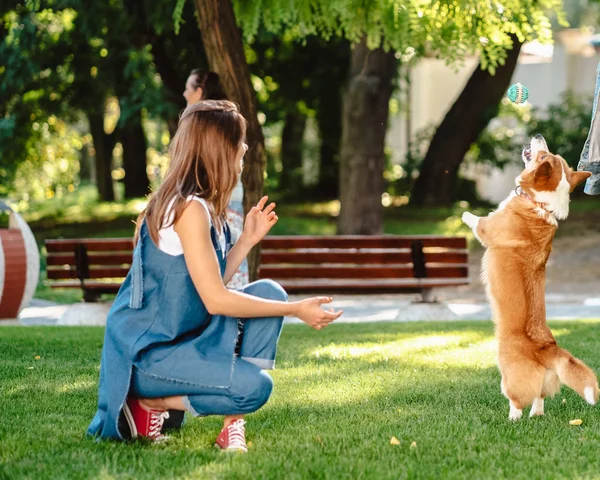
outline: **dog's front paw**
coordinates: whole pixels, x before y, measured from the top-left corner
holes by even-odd
[[[474,215],[469,212],[464,212],[462,215],[462,219],[463,223],[464,223],[472,229],[476,229],[479,219],[480,218]]]

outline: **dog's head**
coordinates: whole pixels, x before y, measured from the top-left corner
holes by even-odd
[[[545,210],[551,213],[559,220],[567,218],[569,211],[570,192],[580,183],[586,180],[592,173],[573,171],[560,155],[550,153],[545,139],[539,134],[532,138],[530,144],[524,148],[522,156],[526,167],[516,181],[523,191],[536,202],[546,205]]]

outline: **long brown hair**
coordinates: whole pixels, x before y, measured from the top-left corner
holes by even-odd
[[[188,196],[195,195],[206,200],[211,212],[211,219],[216,228],[221,228],[223,224],[227,205],[237,182],[236,161],[239,150],[245,138],[246,122],[234,103],[223,100],[208,100],[198,102],[186,108],[181,115],[177,131],[169,147],[170,162],[163,182],[152,195],[147,206],[137,219],[135,242],[137,241],[142,222],[145,218],[150,237],[158,245],[158,231],[174,224],[180,217],[188,201]],[[168,219],[165,218],[170,202],[174,200]]]

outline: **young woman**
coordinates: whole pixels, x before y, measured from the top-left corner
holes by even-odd
[[[268,399],[272,390],[272,379],[264,370],[273,368],[284,315],[294,315],[318,331],[343,314],[320,306],[332,301],[330,297],[316,297],[289,303],[285,291],[273,281],[259,280],[238,291],[224,287],[251,248],[261,240],[278,220],[273,202],[268,205],[266,196],[248,213],[242,235],[233,248],[225,217],[225,209],[243,166],[245,121],[233,103],[225,101],[200,101],[184,110],[170,148],[171,160],[166,177],[138,219],[133,264],[108,315],[101,363],[98,410],[87,432],[104,438],[127,439],[146,437],[155,441],[164,439],[161,430],[169,409],[187,411],[196,416],[225,415],[224,426],[215,443],[221,448],[247,451],[243,416],[260,408]]]
[[[203,100],[228,100],[221,85],[219,76],[217,73],[200,69],[193,69],[187,79],[183,95],[186,100],[188,107],[197,102]],[[232,232],[232,237],[235,244],[243,229],[244,219],[243,198],[244,192],[241,178],[239,178],[235,188],[230,199],[227,210],[227,220]],[[247,261],[244,260],[227,285],[230,288],[240,288],[246,285],[249,281],[249,275]]]

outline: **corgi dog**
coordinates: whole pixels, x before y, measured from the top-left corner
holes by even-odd
[[[482,277],[492,309],[498,346],[498,364],[501,374],[501,391],[510,403],[509,420],[515,421],[521,418],[523,408],[532,405],[530,416],[544,415],[544,398],[556,394],[564,384],[573,389],[591,405],[598,403],[598,381],[593,371],[581,361],[559,347],[546,323],[545,296],[545,269],[559,220],[567,219],[569,211],[570,192],[580,183],[589,177],[592,173],[573,171],[561,156],[550,153],[545,140],[538,134],[523,151],[524,171],[516,178],[516,189],[488,217],[478,217],[468,212],[462,214],[462,221],[472,229],[475,236],[486,249],[482,261]]]

